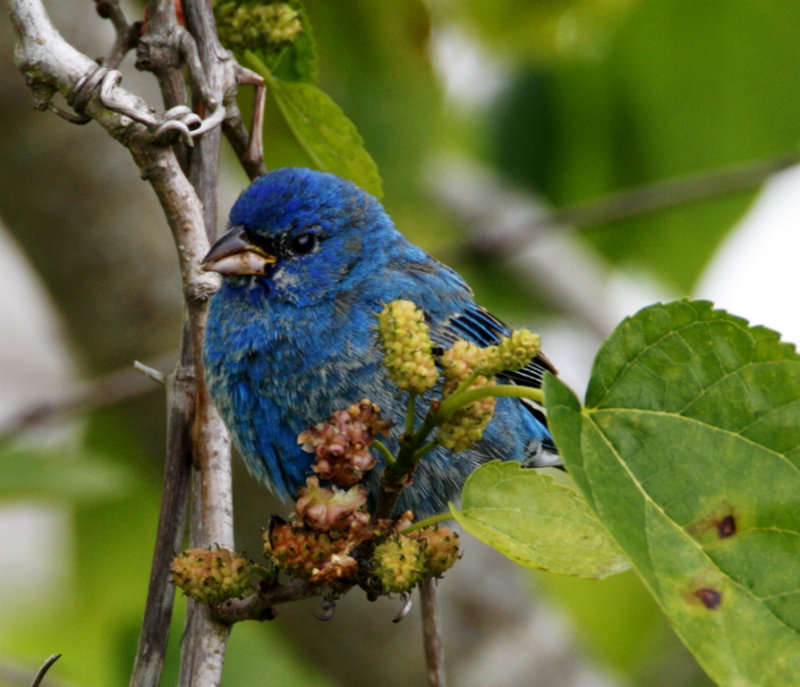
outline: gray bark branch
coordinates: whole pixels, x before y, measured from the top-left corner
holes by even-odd
[[[233,546],[229,438],[204,388],[200,352],[204,333],[207,301],[218,285],[218,275],[203,272],[199,266],[215,230],[219,129],[224,98],[235,97],[235,68],[229,66],[230,79],[223,78],[210,64],[223,56],[214,47],[209,54],[208,26],[214,27],[208,3],[187,2],[204,28],[199,41],[201,64],[213,73],[209,79],[215,103],[203,88],[193,84],[210,116],[203,121],[184,107],[158,118],[141,98],[119,86],[120,74],[102,67],[67,43],[52,25],[40,0],[8,0],[12,22],[18,38],[14,59],[32,91],[36,109],[54,109],[52,97],[59,92],[78,115],[66,115],[78,122],[93,119],[130,150],[143,178],[151,184],[161,204],[176,245],[186,305],[186,314],[180,361],[171,382],[165,488],[145,619],[131,685],[158,685],[174,595],[168,580],[169,561],[182,537],[189,474],[197,475],[195,494],[200,505],[193,513],[201,545]],[[206,617],[195,628],[182,682],[197,687],[219,685],[229,628],[211,620],[207,609],[190,617]],[[166,144],[174,141],[176,131],[188,145],[196,135],[204,152],[199,162],[190,165],[192,178],[200,180],[200,195],[189,181],[173,149]],[[168,62],[160,77],[169,108],[183,98],[176,76],[179,67],[165,50]],[[171,13],[172,0],[153,0],[157,31],[177,26]],[[157,41],[144,46],[162,48],[166,45]],[[191,472],[190,459],[194,460],[200,470]]]

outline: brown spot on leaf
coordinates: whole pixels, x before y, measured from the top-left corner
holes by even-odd
[[[723,501],[705,517],[693,523],[686,528],[688,532],[702,543],[710,544],[715,540],[726,539],[736,535],[738,528],[737,517],[731,503]]]
[[[708,610],[715,610],[720,606],[722,599],[722,595],[720,591],[712,588],[702,588],[694,591],[694,595]]]
[[[733,515],[730,514],[725,516],[716,522],[717,531],[719,538],[723,539],[735,535],[737,530],[736,521]]]

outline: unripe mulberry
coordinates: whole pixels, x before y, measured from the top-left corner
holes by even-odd
[[[354,579],[357,572],[357,562],[349,554],[355,544],[358,540],[325,533],[314,532],[306,528],[295,527],[288,523],[280,523],[264,533],[264,552],[272,561],[274,565],[290,575],[315,582],[329,582],[339,579]]]
[[[481,366],[486,354],[484,349],[473,343],[458,339],[451,348],[444,351],[440,359],[444,375],[447,382],[446,391],[452,391],[464,380]]]
[[[212,604],[236,597],[240,598],[252,588],[250,581],[250,564],[247,560],[235,553],[225,549],[210,550],[201,548],[185,551],[174,559],[170,570],[173,581],[191,598],[201,603]]]
[[[459,535],[447,526],[425,528],[410,535],[415,537],[422,543],[422,556],[425,575],[438,577],[454,565],[459,556]]]
[[[264,535],[264,552],[272,561],[275,566],[294,576],[309,579],[314,569],[322,565],[335,551],[335,546],[328,534],[315,532],[304,528],[296,528],[288,523],[282,523],[270,528]]]
[[[386,592],[401,592],[408,591],[422,579],[424,570],[423,553],[423,544],[418,538],[405,536],[401,534],[390,538],[375,547],[372,559],[372,574]]]
[[[539,336],[525,329],[513,330],[509,337],[503,337],[497,345],[487,347],[482,360],[477,369],[486,376],[493,376],[505,370],[518,370],[524,367],[535,357],[540,353],[541,341]]]
[[[247,50],[273,50],[294,42],[303,30],[299,11],[293,8],[287,3],[276,3],[264,4],[244,3],[232,0],[217,0],[212,4],[219,37],[223,46],[240,54]]]
[[[480,440],[487,425],[491,421],[496,403],[496,398],[487,396],[479,399],[459,409],[445,422],[439,427],[435,436],[436,441],[444,447],[454,451],[460,451],[470,448],[475,442]],[[487,381],[480,377],[476,381],[476,385],[487,385]],[[488,385],[494,385],[493,380]]]

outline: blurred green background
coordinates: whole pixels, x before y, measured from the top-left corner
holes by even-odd
[[[548,356],[577,389],[585,384],[593,353],[620,317],[653,300],[695,293],[707,267],[755,198],[755,189],[613,224],[580,228],[533,225],[544,213],[627,188],[795,152],[800,126],[800,5],[772,0],[753,2],[666,0],[444,0],[393,2],[306,0],[318,44],[320,84],[356,123],[384,178],[384,201],[401,231],[468,277],[480,302],[513,323],[540,330]],[[64,654],[51,672],[52,684],[101,686],[127,684],[143,607],[156,524],[164,446],[164,402],[160,390],[126,371],[135,358],[169,369],[180,326],[180,287],[174,248],[149,187],[139,179],[127,152],[96,126],[78,127],[32,109],[30,95],[12,63],[12,28],[0,22],[0,221],[0,263],[6,278],[0,301],[0,430],[5,431],[0,444],[0,685],[26,685],[49,653]],[[463,560],[442,584],[447,660],[453,685],[700,687],[709,683],[632,572],[599,583],[526,572],[470,541]],[[223,684],[398,686],[425,682],[417,615],[392,625],[399,602],[366,603],[355,590],[327,624],[314,619],[315,601],[281,609],[277,621],[234,628]],[[285,510],[235,462],[237,546],[257,556],[268,514]],[[113,39],[110,28],[87,1],[47,4],[60,31],[88,55],[101,55]],[[18,413],[39,402],[55,402],[97,378],[116,383],[106,402],[21,432],[9,432]],[[264,148],[269,167],[309,164],[270,103]],[[221,187],[221,207],[228,207],[247,180],[228,152]],[[163,685],[174,684],[182,622],[179,603]],[[159,103],[150,78],[136,73],[127,59],[124,85]]]

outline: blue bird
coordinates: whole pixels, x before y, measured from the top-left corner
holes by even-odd
[[[231,210],[228,232],[217,241],[204,260],[205,269],[222,273],[223,284],[211,300],[204,350],[207,382],[212,396],[249,470],[284,499],[291,497],[311,473],[312,455],[298,447],[297,435],[336,411],[366,397],[381,406],[383,418],[394,424],[386,444],[395,452],[407,409],[407,395],[391,382],[382,363],[383,353],[376,336],[376,313],[387,303],[402,297],[424,308],[434,346],[448,347],[460,338],[486,347],[511,330],[474,301],[472,291],[458,274],[407,241],[397,230],[379,202],[353,183],[333,175],[301,168],[276,169],[256,179],[240,196]],[[541,412],[530,403],[508,397],[498,399],[493,419],[474,448],[456,453],[439,446],[420,463],[398,505],[398,512],[411,508],[419,518],[445,510],[449,501],[457,497],[465,479],[478,465],[492,459],[517,460],[530,467],[557,466],[561,463]],[[520,371],[500,374],[498,381],[538,387],[550,363],[540,355]],[[372,471],[368,485],[373,497],[377,489],[377,471]]]

